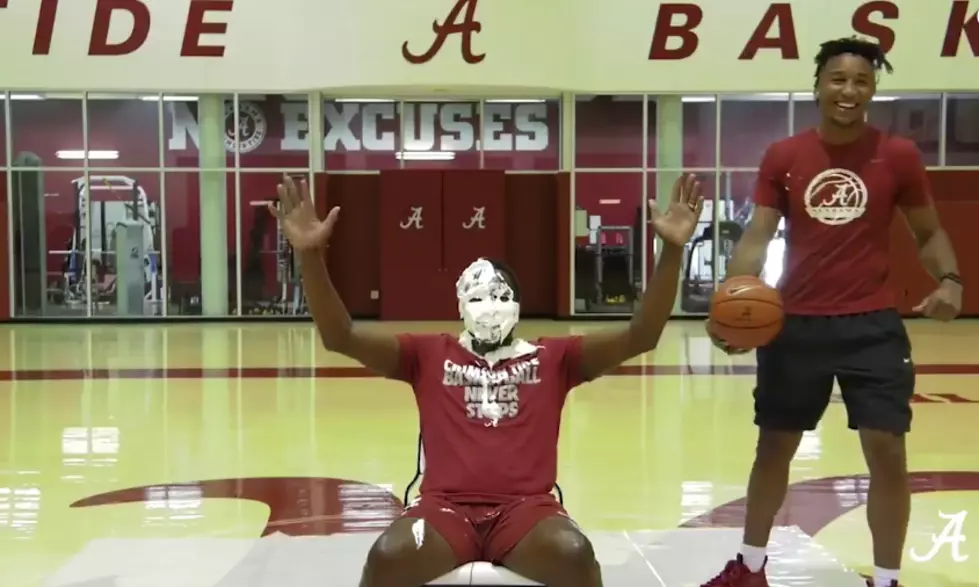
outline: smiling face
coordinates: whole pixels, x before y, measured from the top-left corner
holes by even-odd
[[[867,108],[876,93],[876,72],[872,65],[865,57],[847,53],[831,58],[821,72],[816,86],[818,103],[824,122],[840,128],[851,128],[864,122]]]

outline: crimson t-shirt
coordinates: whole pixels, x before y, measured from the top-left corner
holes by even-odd
[[[581,337],[545,338],[530,342],[519,341],[502,352],[505,357],[492,365],[460,344],[458,338],[447,334],[431,335],[402,334],[398,337],[400,345],[400,371],[397,378],[412,385],[418,407],[426,462],[420,493],[442,495],[457,501],[473,503],[504,503],[520,496],[547,494],[555,485],[557,473],[557,448],[562,408],[569,391],[581,383]],[[489,398],[502,408],[502,416],[494,426],[481,409],[483,385],[488,385]]]
[[[778,285],[786,313],[800,315],[840,315],[860,313],[894,307],[896,301],[888,288],[890,231],[896,207],[914,208],[931,204],[929,183],[918,149],[912,142],[869,127],[859,140],[843,146],[825,143],[814,128],[772,144],[761,162],[754,204],[779,210],[785,219],[786,247],[783,273]]]

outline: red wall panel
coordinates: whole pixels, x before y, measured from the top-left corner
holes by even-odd
[[[380,192],[380,179],[378,175],[324,175],[324,185],[327,195],[326,202],[320,204],[317,197],[318,208],[322,207],[322,218],[334,205],[341,208],[340,214],[327,255],[328,268],[341,298],[352,316],[361,317],[377,316],[380,311],[380,300],[372,292],[380,292],[381,275],[379,222]]]
[[[557,272],[556,263],[559,252],[566,256],[568,242],[559,248],[556,238],[557,228],[561,220],[556,213],[557,180],[554,174],[514,174],[506,176],[506,260],[516,274],[521,285],[522,292],[521,313],[526,316],[554,316],[556,311]]]
[[[979,197],[975,196],[976,172],[942,170],[929,172],[936,209],[955,250],[964,287],[962,314],[979,316],[979,291],[975,288],[979,281],[979,258],[969,252],[976,247],[979,234],[976,230],[976,220],[979,216]],[[917,245],[905,221],[900,215],[896,215],[892,225],[891,240],[891,274],[890,285],[894,290],[899,309],[905,316],[914,316],[913,308],[937,286],[936,282],[923,268],[918,256]]]
[[[506,177],[503,171],[475,170],[463,171],[451,170],[442,172],[442,228],[443,270],[454,278],[462,273],[466,267],[476,259],[481,257],[504,260],[506,255],[506,227],[509,217],[506,208]]]
[[[395,319],[457,319],[453,285],[463,265],[471,261],[473,256],[488,255],[503,259],[512,267],[521,283],[523,297],[522,310],[525,315],[555,316],[558,290],[567,296],[567,287],[562,285],[558,275],[561,259],[567,265],[568,243],[557,238],[559,227],[569,225],[557,212],[558,177],[551,174],[505,175],[501,173],[417,171],[413,172],[386,172],[382,175],[321,174],[317,179],[317,210],[322,217],[333,206],[341,206],[341,215],[327,254],[327,261],[334,283],[351,314],[358,317],[385,317],[380,301],[371,299],[371,291],[378,291],[381,299],[396,297]],[[468,176],[482,186],[493,186],[498,179],[504,189],[504,199],[495,213],[504,214],[504,233],[497,244],[504,250],[473,250],[462,260],[451,253],[466,244],[452,238],[453,232],[442,227],[440,231],[445,240],[443,250],[409,262],[413,255],[422,254],[413,246],[400,247],[397,255],[385,257],[382,253],[382,242],[399,237],[402,228],[381,237],[380,222],[394,223],[395,215],[382,209],[382,184],[392,193],[428,193],[440,178],[443,186],[462,194],[464,186],[455,184],[463,180]],[[443,222],[445,201],[442,206],[426,208],[425,223]],[[487,225],[493,222],[492,210],[488,210]],[[399,223],[407,217],[407,213],[398,215]],[[392,254],[397,247],[387,243]],[[453,221],[462,217],[459,213],[452,216]],[[412,305],[410,313],[403,305]]]
[[[391,170],[380,174],[380,195],[377,213],[379,218],[381,286],[380,295],[380,318],[387,320],[449,320],[459,317],[452,286],[456,277],[445,272],[442,182],[442,172],[435,170]]]
[[[558,220],[558,224],[555,234],[557,281],[555,307],[555,315],[562,317],[571,316],[571,257],[570,246],[572,235],[572,216],[575,204],[572,200],[571,193],[571,175],[567,172],[557,173],[557,184],[558,188],[555,209],[555,216]]]

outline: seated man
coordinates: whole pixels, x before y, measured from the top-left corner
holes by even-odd
[[[568,392],[579,384],[597,378],[627,360],[654,348],[673,309],[683,249],[697,224],[703,206],[699,183],[691,176],[678,179],[672,191],[669,210],[662,215],[651,205],[652,225],[665,242],[663,252],[637,312],[627,327],[583,336],[544,338],[529,342],[515,337],[514,329],[519,317],[520,288],[511,270],[501,263],[480,258],[467,268],[457,282],[457,295],[464,328],[462,335],[393,335],[355,329],[328,276],[322,253],[337,220],[340,209],[333,208],[324,222],[317,219],[304,182],[297,187],[288,176],[278,188],[279,208],[270,206],[299,257],[308,306],[326,348],[354,359],[386,377],[410,383],[416,396],[427,465],[419,496],[382,534],[368,553],[360,587],[418,587],[472,561],[489,561],[552,587],[601,587],[601,572],[588,540],[551,493],[556,481],[557,446],[561,412]]]

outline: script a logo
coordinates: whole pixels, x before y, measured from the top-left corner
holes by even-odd
[[[437,20],[433,22],[433,31],[436,37],[426,52],[420,55],[411,53],[406,40],[402,46],[402,56],[408,62],[414,64],[423,64],[432,60],[441,50],[450,35],[458,34],[462,36],[461,43],[461,51],[463,60],[469,64],[477,64],[484,60],[486,54],[473,54],[472,43],[473,34],[481,32],[481,23],[474,18],[478,0],[457,0],[441,25]],[[464,8],[466,12],[460,21],[460,14]]]
[[[970,557],[960,553],[959,546],[967,540],[962,529],[968,512],[963,511],[955,514],[946,514],[939,511],[939,518],[948,521],[940,534],[933,534],[931,539],[932,543],[931,549],[923,555],[917,553],[913,547],[909,551],[910,557],[917,563],[927,562],[933,559],[944,545],[950,545],[952,559],[956,562],[965,562]]]

